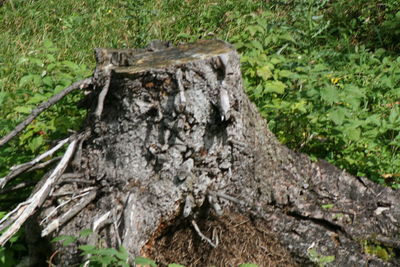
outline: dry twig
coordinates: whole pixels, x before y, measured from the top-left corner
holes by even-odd
[[[58,227],[62,225],[73,217],[77,214],[91,202],[96,196],[96,191],[94,190],[90,192],[88,196],[84,197],[75,205],[69,210],[60,217],[52,221],[42,232],[42,237],[46,236],[50,234],[57,229],[58,229]]]
[[[31,113],[25,120],[15,127],[13,131],[12,131],[7,135],[0,139],[0,147],[4,145],[10,141],[14,137],[24,129],[28,125],[38,116],[45,110],[61,100],[61,99],[74,90],[86,88],[93,83],[92,78],[87,78],[82,80],[81,80],[74,83],[62,91],[52,97],[47,101],[42,103],[35,109]]]
[[[20,205],[4,217],[0,222],[0,228],[4,229],[4,224],[11,225],[0,237],[0,246],[3,246],[20,228],[25,221],[33,214],[37,207],[41,206],[45,200],[53,186],[65,170],[74,152],[77,143],[79,139],[75,137],[71,142],[68,147],[63,157],[47,179],[40,189],[31,196],[28,200],[23,203],[26,205]],[[15,214],[12,219],[6,221],[6,219],[10,217],[11,214]]]
[[[34,159],[29,162],[14,166],[10,168],[11,172],[6,176],[2,178],[0,178],[0,188],[4,188],[4,187],[9,181],[17,176],[22,173],[30,169],[31,169],[42,160],[49,156],[50,156],[57,151],[65,144],[71,140],[71,136],[61,141],[55,146],[51,149],[40,155]]]
[[[208,243],[214,248],[215,248],[218,246],[215,244],[201,232],[197,224],[193,219],[191,222],[198,235],[204,240]]]

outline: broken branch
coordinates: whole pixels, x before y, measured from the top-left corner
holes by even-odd
[[[35,109],[31,113],[25,120],[15,127],[13,131],[12,131],[7,135],[0,139],[0,147],[7,143],[24,129],[37,117],[45,110],[61,100],[65,96],[71,92],[77,89],[81,89],[86,88],[93,83],[92,78],[88,78],[81,80],[74,83],[59,93],[50,98],[48,101],[42,103]]]
[[[56,167],[52,172],[46,181],[39,190],[35,193],[26,201],[27,205],[25,206],[19,206],[9,213],[17,213],[21,215],[17,217],[12,219],[10,228],[7,229],[0,237],[0,246],[3,246],[20,228],[25,221],[33,214],[37,207],[41,206],[44,201],[48,195],[53,186],[65,170],[74,152],[77,143],[80,138],[75,138],[69,145],[63,157]],[[2,219],[0,226],[1,229],[4,223],[10,224],[10,221],[3,221]]]
[[[35,158],[32,161],[18,165],[11,167],[11,171],[8,175],[3,178],[0,179],[0,188],[4,188],[4,187],[9,181],[25,171],[32,168],[35,165],[45,158],[52,155],[52,154],[58,150],[65,144],[70,141],[70,137],[59,142],[56,146]]]
[[[77,214],[91,202],[96,196],[96,192],[95,190],[91,192],[90,192],[88,196],[81,199],[81,201],[75,205],[67,212],[61,216],[61,217],[54,220],[42,231],[42,237],[49,235],[51,233],[73,217]]]

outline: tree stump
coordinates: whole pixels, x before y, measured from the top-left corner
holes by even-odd
[[[244,92],[241,77],[239,56],[229,44],[216,40],[204,40],[191,44],[150,51],[96,49],[97,65],[94,75],[95,89],[88,97],[90,113],[82,131],[87,133],[88,138],[80,143],[76,155],[67,170],[74,179],[60,180],[45,202],[35,220],[39,222],[46,218],[42,226],[42,235],[50,237],[61,235],[77,235],[82,229],[91,229],[99,235],[85,238],[81,243],[113,247],[125,246],[132,258],[139,255],[151,257],[163,264],[175,262],[189,266],[231,266],[245,262],[251,262],[264,266],[284,266],[307,265],[324,261],[330,256],[328,266],[399,266],[399,247],[400,197],[399,193],[372,183],[364,178],[354,177],[324,161],[312,162],[307,156],[295,153],[279,143]],[[57,256],[59,266],[69,266],[84,261],[74,244],[60,250]],[[366,253],[368,247],[380,245],[389,256],[387,261]],[[54,227],[56,220],[78,206],[82,208]],[[71,192],[92,195],[85,203],[80,197],[71,198]]]

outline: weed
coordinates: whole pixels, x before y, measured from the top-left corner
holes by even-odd
[[[143,46],[153,39],[172,40],[175,44],[205,38],[219,38],[234,43],[241,55],[243,78],[247,92],[269,123],[270,128],[284,144],[295,150],[307,153],[314,159],[322,158],[353,173],[396,188],[400,187],[400,88],[400,58],[394,53],[399,50],[400,1],[394,0],[382,1],[362,0],[346,1],[308,0],[252,1],[230,0],[196,0],[186,1],[170,0],[128,1],[106,0],[60,1],[13,0],[5,2],[0,11],[0,135],[5,135],[39,103],[73,82],[89,75],[94,66],[93,47],[123,48]],[[28,160],[51,145],[51,141],[65,135],[68,129],[76,129],[84,116],[84,112],[74,107],[81,95],[75,94],[68,97],[35,120],[33,124],[15,140],[0,150],[0,176],[4,175],[11,166]],[[0,211],[10,210],[17,201],[31,192],[29,187],[18,192],[0,195]],[[0,261],[7,257],[9,263],[14,259],[9,247],[0,251]],[[44,174],[40,172],[18,178],[15,182],[24,180],[35,181]]]

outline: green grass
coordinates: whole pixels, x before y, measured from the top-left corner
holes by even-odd
[[[0,9],[1,26],[3,30],[0,34],[0,135],[6,134],[37,104],[74,81],[90,75],[94,67],[93,47],[125,48],[130,47],[143,47],[152,39],[172,40],[175,44],[206,38],[220,38],[234,43],[242,56],[242,68],[247,92],[268,120],[270,127],[283,143],[294,149],[308,153],[312,156],[323,158],[358,175],[366,175],[376,181],[383,182],[387,177],[395,188],[398,183],[399,155],[399,68],[400,60],[395,53],[399,49],[397,40],[399,33],[396,29],[400,22],[399,4],[395,1],[389,1],[383,4],[367,0],[354,0],[351,5],[342,0],[333,2],[312,0],[286,1],[221,1],[204,0],[180,1],[176,0],[106,1],[35,1],[9,0]],[[40,117],[17,139],[0,152],[1,174],[12,164],[23,161],[51,145],[51,140],[63,137],[69,128],[76,129],[85,113],[73,107],[81,95],[77,94],[69,97]],[[369,8],[376,5],[380,8],[372,12]],[[373,32],[378,32],[380,36],[370,37]]]
[[[134,1],[100,0],[66,1],[22,0],[8,0],[0,9],[0,113],[0,136],[5,135],[39,103],[75,81],[90,76],[95,66],[93,51],[94,47],[126,48],[143,47],[153,39],[171,40],[175,44],[203,39],[219,38],[234,43],[241,55],[243,76],[247,92],[269,123],[270,128],[284,144],[297,151],[308,153],[313,158],[322,158],[357,175],[367,176],[374,181],[398,188],[400,184],[400,56],[400,3],[396,0],[379,1],[367,0],[292,0],[270,1],[248,0],[138,0]],[[0,151],[0,177],[6,174],[9,167],[27,160],[52,145],[52,140],[68,135],[68,129],[77,129],[86,113],[74,107],[81,95],[77,93],[68,97],[35,120],[21,135]],[[0,211],[9,210],[15,203],[5,200],[25,197],[29,192],[29,188],[21,194],[3,194],[0,198]],[[21,176],[17,181],[40,179],[42,172]],[[3,256],[5,252],[0,250],[0,265]],[[18,258],[19,252],[15,252],[11,258]]]
[[[14,0],[6,2],[0,10],[0,25],[2,29],[0,41],[0,135],[5,135],[37,104],[73,82],[90,75],[95,66],[93,51],[94,47],[128,48],[143,47],[153,39],[171,40],[175,43],[192,41],[202,38],[218,38],[227,39],[245,26],[235,22],[233,18],[254,12],[263,7],[259,1],[164,1],[158,0],[130,1],[27,1]],[[67,133],[68,128],[76,128],[84,115],[84,111],[77,111],[73,104],[80,98],[79,94],[70,97],[37,119],[19,139],[6,148],[0,156],[0,175],[6,171],[4,167],[20,162],[33,154],[45,149],[52,139],[59,138]]]
[[[397,57],[400,19],[400,4],[395,1],[379,2],[367,0],[355,0],[350,3],[343,0],[333,2],[312,0],[284,1],[196,0],[188,1],[169,0],[107,1],[35,1],[9,0],[0,9],[0,25],[3,30],[0,34],[0,135],[6,134],[38,103],[75,81],[90,75],[95,65],[92,48],[99,47],[125,48],[130,47],[143,47],[152,39],[170,40],[176,43],[194,41],[201,38],[220,38],[234,43],[242,56],[242,68],[247,92],[269,122],[270,127],[283,143],[296,150],[308,153],[313,157],[323,158],[357,175],[365,175],[378,182],[387,181],[397,188],[400,164],[399,153],[399,61]],[[23,161],[51,145],[51,140],[65,136],[69,128],[76,129],[85,113],[73,107],[81,96],[77,94],[69,97],[37,119],[21,136],[0,152],[0,174],[4,174],[7,167]]]

